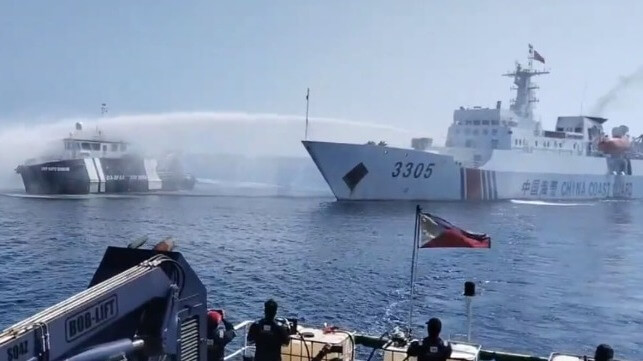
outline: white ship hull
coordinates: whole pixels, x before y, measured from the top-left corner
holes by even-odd
[[[548,154],[495,150],[489,160],[479,168],[460,166],[451,155],[410,149],[395,148],[386,146],[307,141],[302,142],[335,196],[339,200],[391,200],[482,201],[516,199],[551,200],[574,200],[643,198],[643,160],[631,160],[632,175],[608,174],[606,158],[556,154]]]

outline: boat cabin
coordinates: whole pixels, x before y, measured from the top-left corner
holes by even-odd
[[[63,139],[65,158],[70,159],[92,157],[99,157],[118,158],[124,155],[128,150],[128,143],[123,141],[110,140],[105,137],[100,130],[96,130],[96,134],[92,136],[83,133],[82,124],[76,123],[76,133],[70,133],[69,137]]]
[[[119,157],[126,153],[128,144],[126,142],[105,140],[81,139],[67,138],[63,140],[65,152],[73,158],[98,157]]]

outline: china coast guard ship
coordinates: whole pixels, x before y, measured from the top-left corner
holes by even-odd
[[[449,127],[445,147],[433,146],[431,138],[413,138],[408,149],[387,146],[383,143],[352,144],[317,141],[302,141],[305,147],[335,196],[339,200],[466,200],[481,201],[506,199],[571,200],[611,198],[643,198],[643,136],[630,139],[628,126],[613,127],[609,136],[602,126],[608,119],[591,116],[559,116],[554,130],[545,130],[534,117],[533,104],[538,101],[535,96],[536,84],[532,81],[533,77],[550,73],[533,67],[533,60],[544,63],[544,58],[529,45],[528,67],[524,67],[517,62],[514,71],[502,75],[513,77],[516,95],[508,109],[503,109],[499,100],[494,108],[461,108],[454,111],[453,122]]]

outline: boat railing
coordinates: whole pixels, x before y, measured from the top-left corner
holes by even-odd
[[[242,346],[230,353],[224,356],[224,361],[232,360],[240,355],[244,357],[246,356],[246,351],[252,347],[248,345],[247,339],[247,335],[249,328],[253,321],[249,320],[246,320],[233,326],[236,333],[238,331],[243,329],[243,342]],[[238,336],[234,338],[238,338]]]

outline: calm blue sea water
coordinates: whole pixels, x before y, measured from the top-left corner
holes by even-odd
[[[232,322],[261,316],[263,300],[272,296],[280,302],[282,315],[297,316],[317,325],[326,322],[377,334],[407,322],[409,277],[415,202],[338,203],[329,198],[182,197],[158,196],[70,199],[40,199],[8,196],[0,197],[0,270],[0,329],[85,289],[107,245],[126,245],[130,240],[146,235],[155,240],[171,235],[208,287],[211,305],[225,308]],[[465,305],[461,295],[464,280],[477,281],[479,294],[475,301],[474,338],[488,348],[545,355],[552,351],[591,352],[598,343],[607,342],[615,348],[618,358],[641,359],[643,347],[641,332],[643,325],[643,228],[637,220],[643,219],[643,202],[598,202],[573,205],[521,204],[503,202],[486,204],[426,203],[422,207],[466,228],[492,234],[492,250],[443,249],[419,251],[416,324],[420,330],[426,318],[441,316],[445,333],[465,332]]]

